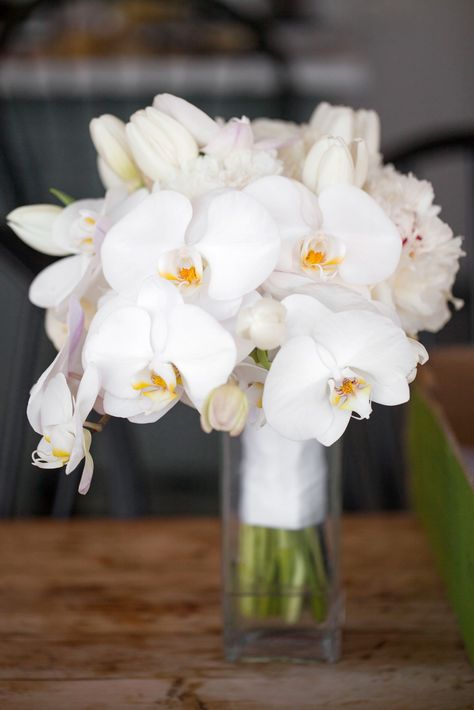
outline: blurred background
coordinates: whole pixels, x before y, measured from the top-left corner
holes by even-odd
[[[207,113],[228,118],[234,115],[278,117],[298,121],[307,120],[319,100],[377,109],[382,121],[382,147],[386,159],[433,182],[443,217],[457,234],[464,234],[466,254],[455,293],[467,302],[438,337],[426,336],[425,343],[472,341],[474,334],[473,194],[474,176],[474,94],[472,90],[474,6],[472,0],[251,0],[68,0],[0,2],[0,282],[1,286],[0,389],[0,516],[39,514],[136,516],[145,514],[210,513],[218,512],[218,436],[201,434],[197,414],[180,404],[157,425],[137,426],[116,419],[93,441],[96,471],[90,493],[85,497],[77,496],[78,475],[32,468],[29,458],[38,438],[29,428],[25,413],[29,389],[55,354],[44,333],[42,312],[28,304],[27,293],[32,276],[50,262],[24,245],[6,227],[3,215],[18,205],[52,201],[48,189],[55,186],[77,198],[103,195],[87,126],[92,117],[108,112],[125,119],[161,92],[175,93],[201,106]],[[369,422],[352,422],[344,443],[344,500],[347,510],[372,510],[405,507],[407,499],[401,440],[403,408],[379,408]]]

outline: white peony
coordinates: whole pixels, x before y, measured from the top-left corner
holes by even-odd
[[[427,181],[419,180],[412,175],[401,175],[390,165],[373,172],[367,184],[367,190],[389,216],[398,228],[402,242],[402,252],[400,262],[394,275],[387,281],[377,286],[373,293],[374,297],[396,309],[404,329],[413,336],[420,330],[438,332],[452,316],[448,305],[451,301],[457,307],[463,304],[452,296],[452,288],[459,266],[459,259],[464,253],[461,248],[462,238],[453,236],[451,228],[438,217],[440,208],[433,204],[434,196],[432,185]]]

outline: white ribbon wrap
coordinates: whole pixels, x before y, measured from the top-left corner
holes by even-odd
[[[246,427],[241,435],[242,455],[240,473],[241,477],[240,520],[245,524],[274,528],[295,530],[320,523],[325,517],[327,506],[327,481],[328,467],[324,447],[315,440],[299,442],[287,439],[278,434],[268,424],[263,427],[251,426]]]

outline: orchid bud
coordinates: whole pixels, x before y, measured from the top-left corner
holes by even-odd
[[[271,350],[280,346],[284,340],[286,335],[286,308],[278,301],[268,297],[260,299],[254,306],[244,308],[240,311],[238,316],[236,330],[238,336],[251,341],[258,348],[264,350]]]
[[[187,101],[179,97],[169,94],[159,94],[154,98],[153,105],[155,108],[171,117],[177,121],[188,130],[197,142],[199,146],[204,146],[210,142],[219,129],[218,124],[203,111]]]
[[[325,136],[313,144],[304,162],[302,178],[305,185],[317,194],[330,185],[339,184],[353,184],[355,171],[352,157],[348,147],[341,138]]]
[[[215,156],[219,158],[223,158],[233,151],[252,148],[254,142],[252,128],[248,118],[242,116],[242,119],[233,118],[221,127],[211,141],[203,149],[205,153]]]
[[[128,138],[134,158],[145,175],[152,180],[161,180],[170,177],[176,169],[181,167],[198,156],[198,146],[190,132],[174,119],[162,112],[152,107],[148,107],[133,114],[126,128]]]
[[[211,391],[204,404],[201,416],[201,423],[202,429],[209,434],[212,430],[229,432],[230,436],[237,436],[243,431],[248,417],[249,405],[247,397],[237,384],[229,383],[220,386]]]
[[[34,249],[45,254],[56,256],[62,256],[69,253],[56,243],[53,237],[53,226],[56,219],[61,213],[63,208],[54,205],[44,204],[35,204],[35,205],[19,207],[15,209],[6,216],[7,223],[20,239]]]
[[[97,118],[92,119],[90,123],[90,132],[92,140],[99,156],[105,165],[122,181],[136,188],[141,182],[141,177],[133,158],[133,156],[127,141],[125,125],[121,120],[112,115],[105,114]]]

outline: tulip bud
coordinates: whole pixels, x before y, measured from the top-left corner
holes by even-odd
[[[355,121],[354,112],[350,107],[332,106],[326,102],[322,102],[317,106],[310,119],[310,125],[314,130],[318,136],[329,135],[340,138],[348,144],[354,137],[354,125]]]
[[[313,144],[304,162],[302,178],[305,185],[318,194],[325,188],[334,184],[352,184],[354,180],[354,164],[349,149],[342,139],[325,136]]]
[[[286,308],[278,301],[268,297],[260,299],[254,306],[244,308],[240,311],[237,319],[236,331],[238,336],[251,341],[258,348],[264,350],[271,350],[281,345],[286,335]]]
[[[198,153],[198,147],[190,132],[174,119],[162,112],[152,107],[148,107],[133,114],[126,128],[128,138],[134,158],[145,175],[152,180],[163,180],[172,176],[176,168],[180,168],[189,161],[197,157]]]
[[[362,140],[353,141],[349,146],[340,138],[325,136],[314,143],[307,156],[303,166],[303,181],[306,186],[318,194],[327,187],[337,184],[353,184],[360,187],[366,182],[368,168],[368,156],[366,146]]]
[[[237,384],[230,383],[222,385],[211,391],[204,404],[201,416],[201,423],[202,429],[209,434],[212,430],[229,432],[230,436],[238,436],[243,430],[247,421],[249,406],[247,397]]]
[[[90,131],[91,137],[98,154],[106,166],[122,181],[134,187],[138,187],[141,182],[141,177],[133,158],[133,156],[127,141],[125,125],[121,120],[112,115],[106,114],[94,119],[90,123]]]
[[[177,121],[188,130],[195,139],[199,146],[204,146],[210,142],[219,129],[217,122],[212,119],[203,111],[187,101],[179,97],[174,96],[170,94],[159,94],[154,98],[153,107],[166,114]]]
[[[7,223],[20,239],[36,250],[43,253],[54,256],[62,256],[69,253],[56,243],[53,237],[53,226],[56,219],[61,213],[63,208],[54,205],[44,204],[37,204],[35,205],[20,207],[15,209],[6,216]]]
[[[354,167],[354,176],[353,181],[356,186],[361,188],[366,181],[369,167],[369,154],[364,140],[360,139],[355,139],[349,146],[350,151]]]
[[[223,158],[233,151],[252,148],[254,142],[252,129],[248,118],[244,117],[241,119],[233,118],[221,127],[211,141],[203,149],[205,153],[215,156],[219,158]]]
[[[310,119],[310,126],[313,134],[317,139],[323,135],[329,135],[340,138],[348,144],[357,139],[361,139],[365,141],[369,155],[375,155],[379,152],[380,144],[380,122],[376,111],[361,109],[356,111],[348,107],[332,106],[324,101],[317,106]]]
[[[380,120],[378,115],[375,111],[369,110],[359,110],[356,114],[356,123],[354,133],[354,138],[360,138],[364,140],[369,154],[374,155],[380,151]]]

